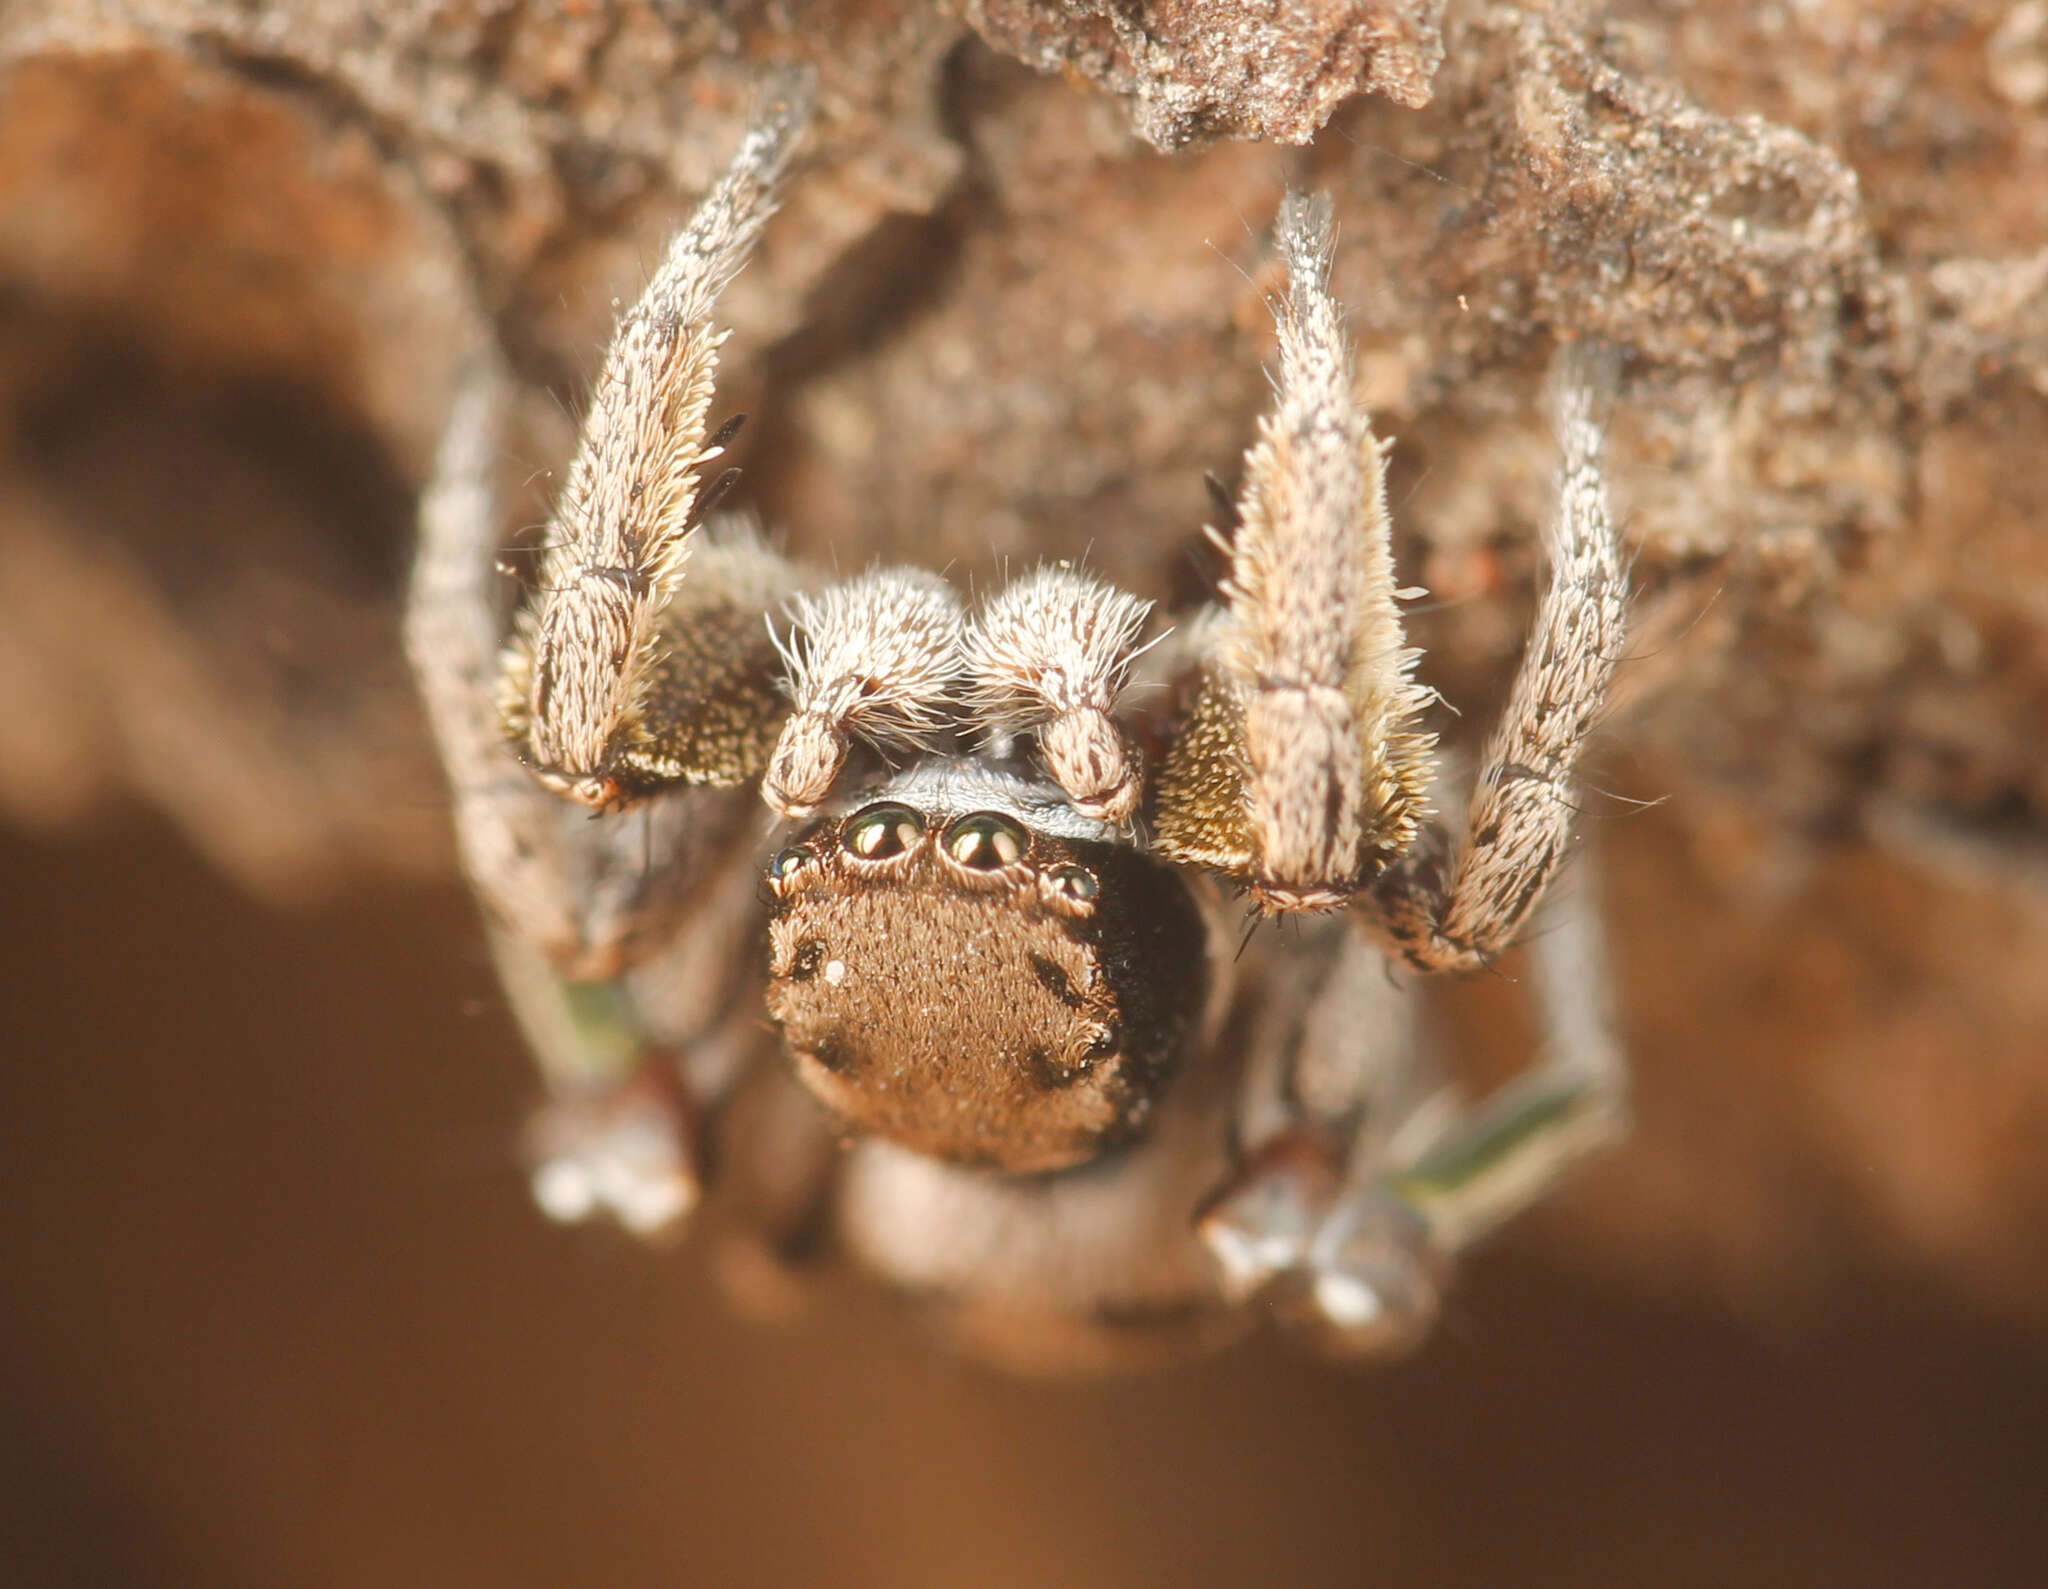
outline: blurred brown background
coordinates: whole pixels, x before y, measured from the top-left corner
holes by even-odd
[[[249,904],[159,828],[130,821],[74,841],[0,851],[8,892],[4,1171],[0,1530],[14,1583],[43,1585],[1078,1584],[1360,1583],[2034,1585],[2048,1559],[2041,1493],[2048,1359],[2032,1310],[1996,1305],[1869,1233],[1880,1189],[1926,1173],[1931,1139],[1909,1133],[1830,1163],[1839,1117],[1810,1095],[1822,1065],[1869,1074],[1883,1100],[1847,1106],[1931,1123],[1974,1065],[2019,1062],[2048,1025],[1947,1008],[1995,979],[1929,976],[1911,931],[1869,924],[1888,883],[1863,860],[1831,862],[1808,903],[1743,932],[1724,920],[1699,979],[1639,991],[1629,1025],[1645,1073],[1637,1142],[1464,1271],[1440,1332],[1417,1360],[1373,1372],[1331,1369],[1262,1341],[1218,1361],[1112,1384],[1053,1388],[1007,1381],[948,1357],[884,1299],[841,1285],[781,1327],[735,1319],[700,1262],[541,1224],[509,1153],[530,1086],[459,890],[369,887],[324,910],[278,917]],[[1788,1240],[1806,1254],[1763,1316],[1743,1316],[1744,1253],[1703,1250],[1725,1237],[1727,1196],[1764,1262]],[[2031,1263],[2039,1197],[1956,1260],[1982,1280]],[[1627,958],[1682,954],[1695,929],[1629,908]],[[1770,949],[1810,935],[1828,946],[1791,976],[1771,965]],[[1930,1010],[1988,1046],[1958,1055],[1918,1027]],[[1847,947],[1822,910],[1863,907]],[[1629,855],[1657,869],[1661,840],[1630,839]]]
[[[1582,6],[888,3],[543,6],[19,0],[0,13],[0,1453],[3,1577],[39,1584],[1314,1583],[2041,1584],[2048,1571],[2048,447],[2048,6]],[[1403,571],[1433,590],[1424,674],[1483,727],[1518,650],[1550,450],[1537,387],[1556,331],[1596,330],[1637,352],[1614,443],[1643,621],[1590,797],[1640,1098],[1636,1136],[1465,1269],[1438,1337],[1410,1363],[1339,1372],[1260,1341],[1214,1362],[1088,1387],[1021,1385],[949,1357],[888,1299],[844,1279],[779,1324],[736,1318],[694,1247],[669,1255],[540,1223],[511,1151],[533,1085],[494,991],[395,638],[411,508],[463,348],[495,335],[533,389],[517,465],[536,517],[611,309],[728,146],[763,61],[816,58],[826,87],[809,170],[729,304],[736,329],[721,403],[750,411],[746,490],[799,552],[913,556],[971,579],[1035,554],[1076,555],[1161,598],[1201,591],[1205,468],[1230,477],[1264,390],[1263,226],[1289,183],[1333,188],[1363,391],[1393,435]],[[1442,993],[1446,1036],[1473,1078],[1498,1076],[1526,1051],[1513,985],[1493,979]]]

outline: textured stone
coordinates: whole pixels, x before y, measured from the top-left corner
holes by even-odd
[[[1106,0],[968,0],[967,16],[995,48],[1043,70],[1071,71],[1124,97],[1139,135],[1165,151],[1221,137],[1258,138],[1300,145],[1313,137],[1342,100],[1362,92],[1380,93],[1411,108],[1429,103],[1431,78],[1444,56],[1440,30],[1443,0]]]

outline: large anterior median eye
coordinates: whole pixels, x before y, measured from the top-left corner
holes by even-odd
[[[842,832],[842,845],[851,855],[868,860],[883,860],[902,854],[919,840],[923,832],[922,817],[914,810],[901,804],[883,803],[860,810],[848,820]]]
[[[1020,824],[1000,813],[973,813],[956,821],[947,831],[943,840],[946,853],[959,865],[973,870],[994,871],[1017,863],[1028,849],[1029,835]]]

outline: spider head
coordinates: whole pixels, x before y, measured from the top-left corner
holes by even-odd
[[[916,768],[808,825],[770,864],[771,982],[767,1004],[809,1089],[851,1125],[935,1157],[1026,1173],[1074,1166],[1137,1134],[1174,1071],[1203,1001],[1205,930],[1196,903],[1179,874],[1065,805],[1058,792],[963,761]]]

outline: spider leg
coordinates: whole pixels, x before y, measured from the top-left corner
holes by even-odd
[[[1410,965],[1422,970],[1471,969],[1486,965],[1511,942],[1567,855],[1573,817],[1576,765],[1603,703],[1625,639],[1628,573],[1609,509],[1601,457],[1605,437],[1600,412],[1615,383],[1613,350],[1570,343],[1560,353],[1552,376],[1562,457],[1557,502],[1546,539],[1550,575],[1506,710],[1487,745],[1460,844],[1445,864],[1440,843],[1426,844],[1387,871],[1375,888],[1366,913]]]
[[[1544,905],[1545,928],[1529,948],[1543,1046],[1536,1065],[1484,1098],[1469,1103],[1437,1085],[1409,1028],[1390,1010],[1376,1012],[1370,1029],[1386,1035],[1370,1072],[1350,1082],[1363,1106],[1350,1139],[1339,1147],[1312,1107],[1265,1142],[1203,1218],[1201,1228],[1229,1294],[1241,1297],[1268,1290],[1282,1313],[1329,1350],[1349,1355],[1382,1354],[1414,1345],[1432,1323],[1448,1260],[1539,1199],[1573,1165],[1623,1132],[1629,1076],[1612,1024],[1599,920],[1560,895]],[[1351,1034],[1347,1049],[1358,1052],[1358,959],[1349,957],[1316,997],[1316,1007]],[[1302,1056],[1313,1062],[1317,1045],[1312,1014]]]
[[[493,484],[505,384],[493,358],[481,356],[464,372],[419,509],[418,535],[405,620],[405,643],[448,779],[463,862],[490,913],[561,956],[574,956],[583,940],[558,847],[552,842],[560,805],[539,788],[507,749],[496,703],[504,584],[497,567],[502,534]]]
[[[1593,892],[1590,868],[1582,863],[1570,889],[1554,889],[1542,908],[1541,928],[1527,946],[1543,1044],[1539,1060],[1530,1069],[1455,1115],[1387,1181],[1393,1193],[1418,1215],[1435,1247],[1450,1253],[1471,1245],[1536,1200],[1577,1160],[1617,1139],[1626,1127],[1629,1085],[1626,1061],[1614,1027],[1601,918],[1584,903]]]
[[[1427,695],[1411,680],[1414,652],[1406,645],[1395,601],[1382,446],[1351,396],[1351,365],[1338,308],[1327,290],[1333,228],[1328,198],[1288,195],[1279,212],[1275,242],[1287,265],[1290,285],[1275,307],[1280,334],[1275,404],[1247,457],[1227,585],[1228,612],[1198,698],[1157,781],[1156,843],[1164,853],[1237,876],[1268,911],[1328,910],[1348,903],[1366,878],[1408,847],[1421,819],[1432,740],[1411,726]]]
[[[730,429],[704,437],[719,342],[710,312],[773,209],[773,188],[808,114],[810,79],[784,78],[618,331],[594,390],[579,452],[546,535],[537,597],[505,634],[506,585],[496,570],[504,526],[490,485],[508,382],[493,357],[480,357],[464,381],[423,506],[408,642],[449,773],[463,858],[490,920],[493,950],[509,1000],[538,1060],[550,1099],[531,1135],[537,1199],[556,1218],[606,1213],[642,1234],[677,1223],[696,1201],[696,1125],[760,1048],[754,942],[731,926],[756,910],[752,797],[735,788],[765,770],[786,714],[780,653],[767,618],[804,580],[739,520],[709,521],[704,483]]]
[[[624,980],[591,981],[568,978],[517,934],[500,929],[490,932],[494,962],[507,1000],[547,1083],[549,1098],[528,1125],[527,1144],[533,1199],[553,1221],[572,1224],[606,1214],[635,1235],[652,1236],[674,1228],[695,1208],[700,1190],[683,1096],[668,1082],[668,1068],[654,1059]]]
[[[1441,1261],[1423,1219],[1391,1190],[1384,1172],[1445,1114],[1443,1089],[1422,1044],[1412,995],[1388,977],[1385,956],[1355,924],[1338,926],[1324,965],[1298,986],[1282,986],[1278,1012],[1287,1018],[1291,1039],[1255,1057],[1240,1108],[1239,1128],[1249,1148],[1234,1176],[1202,1212],[1198,1225],[1226,1297],[1240,1303],[1262,1294],[1289,1320],[1333,1349],[1356,1355],[1397,1350],[1419,1337],[1432,1318]]]
[[[631,814],[600,818],[549,793],[518,760],[493,701],[510,582],[497,566],[506,528],[494,484],[508,383],[492,356],[478,355],[464,376],[420,507],[418,544],[406,620],[406,644],[447,773],[460,855],[487,917],[494,956],[513,1011],[539,1063],[549,1100],[534,1133],[536,1194],[552,1214],[607,1212],[642,1233],[677,1221],[696,1199],[684,1096],[714,1097],[722,1078],[697,1053],[715,1033],[701,1016],[681,1022],[649,995],[690,979],[717,988],[744,982],[745,945],[684,930],[699,896],[719,880],[712,862],[749,819],[751,804],[736,792],[682,790],[653,799]],[[749,556],[742,536],[708,559]],[[699,605],[723,582],[708,578],[694,584]],[[721,999],[702,996],[698,1010],[720,1010]]]
[[[814,86],[810,76],[793,74],[776,84],[724,174],[673,242],[641,298],[621,321],[592,392],[580,444],[546,535],[538,602],[521,617],[507,660],[506,722],[535,773],[557,793],[608,811],[675,780],[734,782],[761,771],[743,756],[701,766],[677,758],[663,707],[680,672],[673,662],[701,662],[723,653],[715,642],[677,652],[677,632],[662,619],[681,592],[706,478],[722,449],[705,435],[722,332],[710,318],[718,295],[743,264],[774,208],[775,187],[807,120]]]

